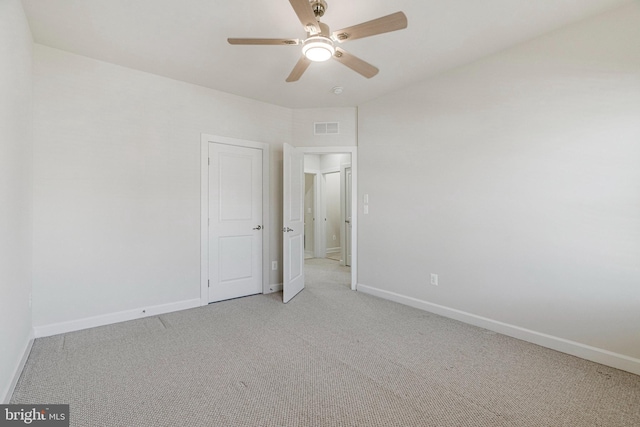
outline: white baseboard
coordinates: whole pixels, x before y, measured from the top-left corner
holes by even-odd
[[[0,401],[4,404],[8,404],[14,392],[19,379],[26,363],[32,348],[34,341],[34,335],[32,330],[29,337],[21,358],[19,362],[14,371],[13,378],[11,382],[7,388],[1,396]]]
[[[332,253],[337,253],[341,252],[341,247],[335,247],[331,248],[327,248],[326,251],[327,254]]]
[[[201,301],[199,297],[198,299],[187,300],[178,302],[140,308],[102,315],[47,325],[37,326],[34,327],[34,334],[35,338],[39,338],[101,326],[147,317],[193,308],[201,306]]]
[[[430,312],[519,339],[581,358],[635,374],[640,376],[640,359],[635,358],[546,334],[523,328],[429,302],[361,284],[357,284],[357,290],[368,294]]]
[[[278,292],[283,290],[283,284],[281,283],[277,284],[271,284],[269,287],[269,292],[265,292],[265,294],[273,293]]]

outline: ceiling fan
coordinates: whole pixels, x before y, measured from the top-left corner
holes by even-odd
[[[325,61],[332,58],[367,78],[375,76],[379,71],[376,67],[364,61],[340,48],[335,44],[407,28],[408,23],[404,12],[399,12],[343,29],[331,33],[328,25],[319,21],[327,9],[327,4],[325,0],[289,0],[295,12],[307,33],[307,38],[303,39],[245,38],[228,38],[228,42],[233,45],[302,45],[302,55],[286,81],[293,82],[298,81],[311,63]]]

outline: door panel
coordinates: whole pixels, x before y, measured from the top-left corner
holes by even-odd
[[[244,155],[240,156],[236,154],[221,152],[219,155],[219,160],[218,164],[220,168],[219,174],[220,180],[219,186],[220,190],[220,221],[227,221],[250,220],[253,218],[253,192],[254,188],[252,180],[253,176],[252,163],[252,157],[248,155]]]
[[[217,301],[260,293],[262,288],[262,151],[257,149],[214,143],[209,143],[209,172],[209,302]]]
[[[298,254],[301,249],[302,243],[302,236],[300,235],[290,237],[289,242],[289,255],[287,258],[290,260],[288,269],[289,273],[289,279],[294,282],[302,278],[303,272],[303,266],[304,260],[300,260]]]
[[[304,157],[302,152],[287,144],[284,144],[283,175],[283,198],[284,202],[283,213],[283,302],[288,302],[304,288],[304,163]]]
[[[221,283],[225,283],[231,281],[245,279],[251,277],[253,273],[252,269],[253,261],[252,250],[253,236],[231,236],[219,238],[219,278]]]

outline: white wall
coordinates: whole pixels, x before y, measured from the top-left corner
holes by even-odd
[[[348,153],[335,153],[330,154],[325,154],[319,155],[320,163],[320,170],[324,172],[331,171],[338,171],[342,165],[351,163],[351,155]]]
[[[313,109],[297,109],[293,110],[293,145],[300,147],[352,146],[357,145],[357,108],[315,108]],[[314,122],[338,122],[340,133],[336,135],[332,134],[322,135],[314,135]]]
[[[320,155],[314,154],[304,154],[304,167],[305,173],[317,173],[321,168],[320,159]]]
[[[640,4],[634,4],[558,31],[359,107],[359,194],[369,193],[370,215],[360,215],[359,240],[359,283],[402,301],[427,302],[450,313],[466,313],[539,333],[618,354],[623,362],[627,357],[640,374],[640,132]],[[429,285],[429,273],[439,273],[440,286]]]
[[[2,340],[0,347],[0,404],[7,399],[20,368],[23,356],[28,348],[31,337],[31,308],[29,304],[29,295],[31,291],[31,198],[32,138],[31,126],[32,116],[32,38],[20,0],[2,0],[0,4],[0,336]]]
[[[146,307],[192,300],[200,298],[200,134],[204,133],[264,142],[271,144],[271,250],[273,259],[280,261],[281,246],[282,166],[282,142],[291,142],[292,110],[278,107],[36,45],[34,71],[35,86],[34,137],[34,325],[42,326]],[[270,280],[273,284],[281,282],[281,272],[274,271]]]

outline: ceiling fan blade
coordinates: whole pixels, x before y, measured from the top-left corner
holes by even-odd
[[[299,80],[302,75],[310,65],[312,61],[308,59],[303,55],[296,64],[294,68],[288,77],[287,76],[286,82],[294,82]]]
[[[289,0],[291,5],[303,26],[307,32],[314,34],[319,34],[321,30],[312,7],[309,0]]]
[[[228,38],[228,43],[234,45],[296,45],[300,44],[300,39],[286,39],[264,38]]]
[[[336,47],[336,52],[333,57],[334,59],[348,67],[367,78],[370,78],[379,73],[379,69],[338,47]]]
[[[406,15],[402,12],[396,12],[396,13],[379,18],[333,32],[333,37],[340,42],[362,38],[406,28],[408,24]]]

